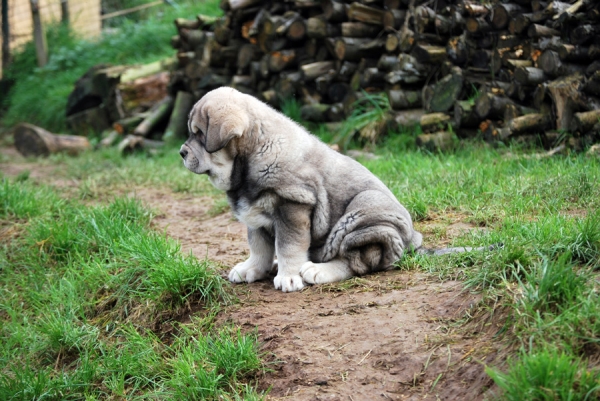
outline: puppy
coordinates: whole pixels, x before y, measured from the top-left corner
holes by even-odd
[[[307,284],[322,284],[344,280],[353,276],[390,269],[407,248],[421,248],[422,235],[414,229],[409,213],[382,182],[358,162],[331,149],[296,123],[255,98],[227,86],[209,92],[196,103],[189,116],[190,137],[181,147],[180,154],[187,169],[198,174],[207,174],[215,187],[226,192],[229,203],[236,218],[247,226],[250,257],[230,270],[229,280],[235,283],[256,281],[265,278],[272,269],[276,257],[277,273],[274,280],[275,288],[287,292],[300,290]]]

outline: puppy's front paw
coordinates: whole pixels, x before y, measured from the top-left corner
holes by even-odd
[[[244,282],[251,283],[265,278],[268,272],[263,268],[250,261],[250,259],[244,262],[240,263],[233,268],[230,272],[228,276],[229,280],[234,283],[240,283]]]
[[[300,274],[305,282],[311,284],[321,284],[331,282],[327,280],[328,276],[327,271],[318,265],[310,261],[303,264],[300,270]]]
[[[284,292],[291,292],[300,290],[305,287],[302,278],[298,275],[281,275],[279,274],[275,277],[274,282],[275,288],[283,291]]]

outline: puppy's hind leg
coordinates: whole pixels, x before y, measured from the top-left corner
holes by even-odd
[[[331,283],[345,280],[354,276],[355,274],[350,267],[347,260],[343,258],[337,258],[325,263],[319,263],[307,262],[301,267],[300,274],[305,282],[311,284],[320,284]]]

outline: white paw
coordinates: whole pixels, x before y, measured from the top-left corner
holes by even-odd
[[[291,292],[300,290],[305,287],[301,276],[299,275],[282,275],[278,274],[275,278],[274,281],[275,288],[283,291],[284,292]]]
[[[303,264],[300,270],[300,274],[305,282],[311,284],[321,284],[331,282],[327,280],[327,271],[321,267],[314,263],[309,261]]]
[[[228,276],[229,280],[234,283],[240,283],[244,282],[251,283],[262,279],[266,277],[267,273],[265,270],[249,260],[245,260],[247,261],[240,263],[233,268],[230,272]]]

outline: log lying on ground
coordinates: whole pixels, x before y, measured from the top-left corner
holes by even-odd
[[[51,154],[62,152],[72,155],[75,155],[91,148],[89,140],[85,136],[62,135],[54,134],[32,124],[22,123],[14,128],[14,141],[16,149],[24,156],[47,156]]]
[[[170,113],[173,108],[173,97],[168,96],[154,106],[150,111],[147,117],[136,127],[134,131],[134,135],[143,136],[148,136],[156,126],[169,117]]]
[[[163,147],[165,142],[147,139],[143,137],[135,135],[128,135],[119,143],[118,147],[118,151],[122,154],[129,154],[140,150],[155,151]]]

